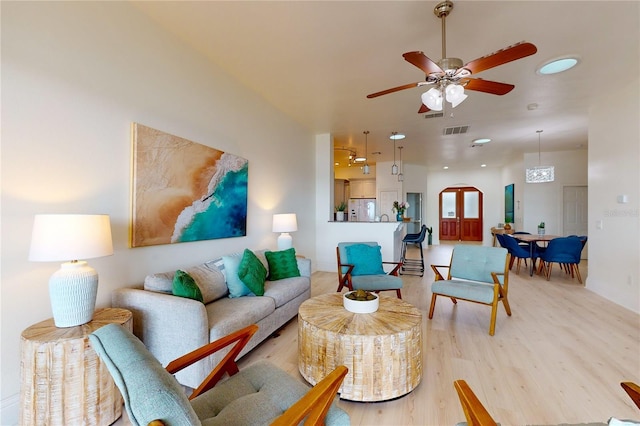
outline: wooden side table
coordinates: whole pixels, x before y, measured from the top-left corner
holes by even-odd
[[[108,371],[90,345],[88,335],[106,324],[117,323],[132,331],[133,323],[131,312],[125,309],[107,308],[97,310],[91,322],[78,326],[66,328],[56,328],[52,318],[33,325],[22,332],[21,339],[21,376],[22,380],[20,425],[109,425],[122,415],[123,400]]]

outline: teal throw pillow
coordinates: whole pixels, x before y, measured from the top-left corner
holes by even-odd
[[[265,253],[269,266],[269,278],[271,281],[300,276],[300,272],[298,266],[294,247],[289,249],[275,252],[267,251]]]
[[[172,291],[173,295],[181,297],[193,299],[198,301],[203,302],[203,297],[201,292],[194,279],[187,273],[181,270],[177,270],[174,276],[173,280]]]
[[[229,290],[229,297],[233,298],[245,296],[251,294],[251,290],[242,282],[238,275],[239,265],[242,259],[240,255],[230,255],[228,256],[222,256],[226,279],[227,286]]]
[[[382,264],[381,248],[379,245],[373,246],[365,244],[353,244],[345,247],[348,261],[347,264],[353,264],[354,268],[352,272],[352,276],[363,275],[372,275],[385,274]]]
[[[241,281],[257,296],[264,296],[264,285],[267,274],[267,270],[257,256],[250,249],[245,249],[238,268],[238,275]]]

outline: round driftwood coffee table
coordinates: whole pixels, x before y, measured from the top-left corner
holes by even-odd
[[[349,370],[339,391],[341,398],[356,401],[380,401],[392,399],[407,394],[420,383],[422,376],[422,357],[421,312],[413,306],[394,297],[380,296],[380,305],[377,312],[368,314],[356,314],[343,309],[342,293],[330,293],[311,298],[300,305],[298,318],[299,356],[298,362],[300,374],[313,386],[332,371],[336,366],[345,365]]]

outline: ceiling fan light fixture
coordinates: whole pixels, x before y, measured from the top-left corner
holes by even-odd
[[[450,84],[445,88],[446,96],[446,100],[451,103],[453,108],[454,108],[464,101],[468,96],[464,93],[464,89],[461,85],[455,84]]]
[[[422,103],[426,106],[431,110],[437,111],[441,111],[443,106],[443,99],[442,92],[438,89],[434,87],[430,89],[426,92],[421,95]]]

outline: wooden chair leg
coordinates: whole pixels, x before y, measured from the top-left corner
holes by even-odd
[[[437,294],[433,293],[432,295],[429,312],[428,317],[430,319],[432,319],[436,302]]]
[[[547,281],[550,281],[550,277],[552,269],[553,264],[552,262],[548,262],[548,265],[546,267],[546,277]]]
[[[402,289],[398,289],[397,288],[396,293],[398,299],[402,299],[401,290]]]
[[[521,260],[521,258],[518,258],[517,263],[516,270],[516,274],[519,275]]]
[[[501,288],[500,291],[500,300],[502,300],[503,304],[503,305],[508,316],[510,316],[512,315],[509,302],[506,294],[503,294],[503,292]]]
[[[496,299],[492,305],[491,319],[490,320],[489,335],[493,336],[495,333],[495,327],[497,315],[497,301]]]
[[[575,268],[575,273],[577,277],[580,284],[584,283],[582,281],[581,275],[579,269],[579,265],[577,264],[572,264],[572,269]]]

